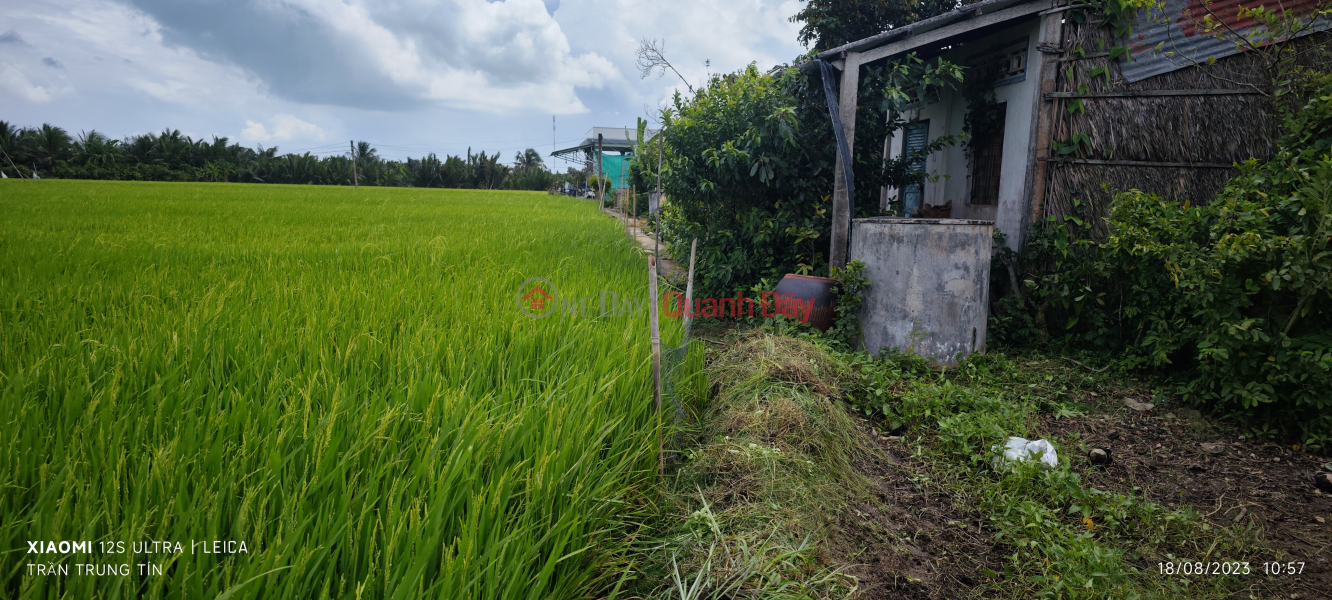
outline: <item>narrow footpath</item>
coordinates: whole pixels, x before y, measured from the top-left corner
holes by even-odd
[[[602,207],[602,213],[617,220],[626,231],[626,236],[632,236],[640,248],[649,256],[653,255],[657,247],[656,232],[644,232],[643,227],[648,221],[644,218],[635,218],[627,215],[613,207]],[[678,262],[670,258],[665,243],[660,246],[660,272],[668,281],[682,285],[687,275],[687,265],[682,267]]]

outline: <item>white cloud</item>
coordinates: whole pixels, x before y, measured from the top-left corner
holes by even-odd
[[[191,50],[213,62],[238,67],[261,82],[269,93],[299,103],[345,106],[375,110],[408,110],[431,106],[492,113],[576,114],[587,110],[577,90],[600,87],[623,78],[615,65],[592,50],[574,54],[561,26],[552,17],[543,0],[383,0],[245,0],[229,3],[182,3],[177,0],[128,0],[169,47]]]
[[[645,0],[213,0],[43,0],[39,2],[4,2],[0,30],[0,101],[6,119],[27,127],[48,122],[76,131],[95,128],[114,137],[168,127],[196,133],[323,152],[345,137],[372,141],[385,155],[460,154],[470,148],[505,152],[553,145],[550,114],[559,114],[558,144],[577,138],[590,126],[627,126],[681,85],[675,78],[639,80],[633,53],[642,38],[666,38],[669,57],[694,85],[705,83],[709,58],[712,73],[729,72],[756,60],[761,68],[788,61],[804,50],[795,41],[798,25],[787,22],[802,0],[678,0],[668,3]],[[45,56],[60,62],[64,69],[43,65]]]
[[[328,134],[323,129],[316,125],[302,120],[290,114],[279,114],[268,120],[272,127],[271,131],[263,124],[248,119],[240,135],[240,140],[248,142],[269,144],[279,142],[299,141],[308,142],[320,142],[328,140]]]
[[[99,96],[123,91],[141,93],[161,101],[198,107],[234,104],[243,98],[251,98],[259,93],[258,86],[239,69],[203,59],[189,49],[164,47],[159,25],[152,19],[113,0],[47,0],[41,3],[22,3],[6,8],[7,15],[20,25],[23,32],[21,43],[0,45],[0,61],[15,55],[34,61],[41,57],[45,68],[48,77],[58,77],[60,85],[54,80],[45,84],[46,89],[72,91],[67,79]],[[49,56],[51,52],[59,52],[59,60]]]
[[[7,65],[0,72],[0,91],[28,102],[38,104],[43,104],[51,101],[53,96],[51,91],[44,87],[33,84],[23,72],[11,65]]]
[[[634,53],[643,38],[665,39],[668,59],[694,87],[705,84],[709,74],[733,72],[755,61],[761,70],[789,62],[806,50],[796,40],[800,25],[789,21],[789,17],[801,9],[801,0],[678,0],[668,3],[639,0],[563,0],[556,16],[569,39],[618,50],[607,55],[614,57],[614,65],[631,79],[625,84],[634,91],[639,102],[653,104],[677,90],[684,92],[686,87],[669,71],[660,81],[654,77],[640,83]]]

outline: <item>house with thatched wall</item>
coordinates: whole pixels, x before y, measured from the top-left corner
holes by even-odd
[[[883,208],[892,203],[910,217],[922,206],[947,207],[926,212],[929,216],[992,221],[1013,249],[1019,249],[1034,222],[1045,217],[1082,211],[1103,216],[1115,191],[1137,188],[1175,201],[1208,202],[1235,173],[1235,162],[1271,156],[1278,133],[1262,52],[1245,51],[1235,40],[1261,30],[1241,14],[1239,0],[1168,0],[1151,9],[1120,16],[1119,28],[1106,21],[1115,17],[1061,0],[985,0],[915,24],[897,28],[821,53],[815,58],[830,64],[838,75],[835,117],[845,139],[854,140],[859,69],[902,59],[913,52],[920,58],[942,57],[965,68],[966,77],[983,79],[993,89],[987,101],[998,114],[975,139],[931,155],[919,168],[936,177],[910,189],[882,189]],[[962,134],[975,97],[955,89],[907,107],[911,123],[885,141],[887,156],[897,156],[939,136]],[[845,218],[846,183],[838,174],[834,196],[834,219]],[[1315,23],[1297,43],[1327,44],[1327,23]],[[1294,0],[1283,5],[1294,15],[1314,9],[1321,0]],[[1208,21],[1224,24],[1224,36],[1207,29]],[[833,245],[838,248],[839,223],[835,223]]]

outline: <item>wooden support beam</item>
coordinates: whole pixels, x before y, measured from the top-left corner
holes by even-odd
[[[1047,99],[1063,98],[1072,99],[1117,98],[1201,96],[1250,95],[1263,95],[1261,91],[1240,89],[1180,89],[1176,90],[1144,90],[1080,94],[1076,92],[1056,92],[1044,94],[1043,97]]]
[[[903,39],[860,53],[858,64],[863,64],[910,51],[976,29],[1029,15],[1035,15],[1052,7],[1051,2],[1047,0],[1021,4],[986,14],[978,14],[973,18],[969,18],[932,30],[908,36]]]
[[[848,236],[850,224],[850,200],[842,161],[838,160],[835,167],[832,220],[832,230],[829,260],[830,266],[841,268],[846,264]],[[860,55],[853,52],[846,55],[838,93],[839,115],[850,153],[854,153],[854,141]],[[853,162],[853,157],[849,156],[845,158],[849,164]]]
[[[1109,52],[1099,52],[1097,53],[1090,53],[1080,56],[1060,57],[1062,58],[1055,59],[1060,62],[1068,62],[1093,59],[1098,58],[1109,58]]]
[[[1029,225],[1040,220],[1046,191],[1047,177],[1046,161],[1049,156],[1056,116],[1058,109],[1055,101],[1048,96],[1055,91],[1058,62],[1042,55],[1039,88],[1042,95],[1037,107],[1034,152],[1035,161],[1031,187],[1032,191],[1027,222],[1023,227],[1022,238],[1019,247],[1025,243],[1026,230]],[[1043,17],[1041,43],[1058,46],[1062,43],[1062,14],[1052,14]]]

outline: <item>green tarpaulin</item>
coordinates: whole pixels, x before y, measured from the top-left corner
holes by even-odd
[[[628,156],[604,154],[602,155],[603,174],[612,181],[612,187],[615,189],[626,187],[629,166],[633,159],[633,156]]]

